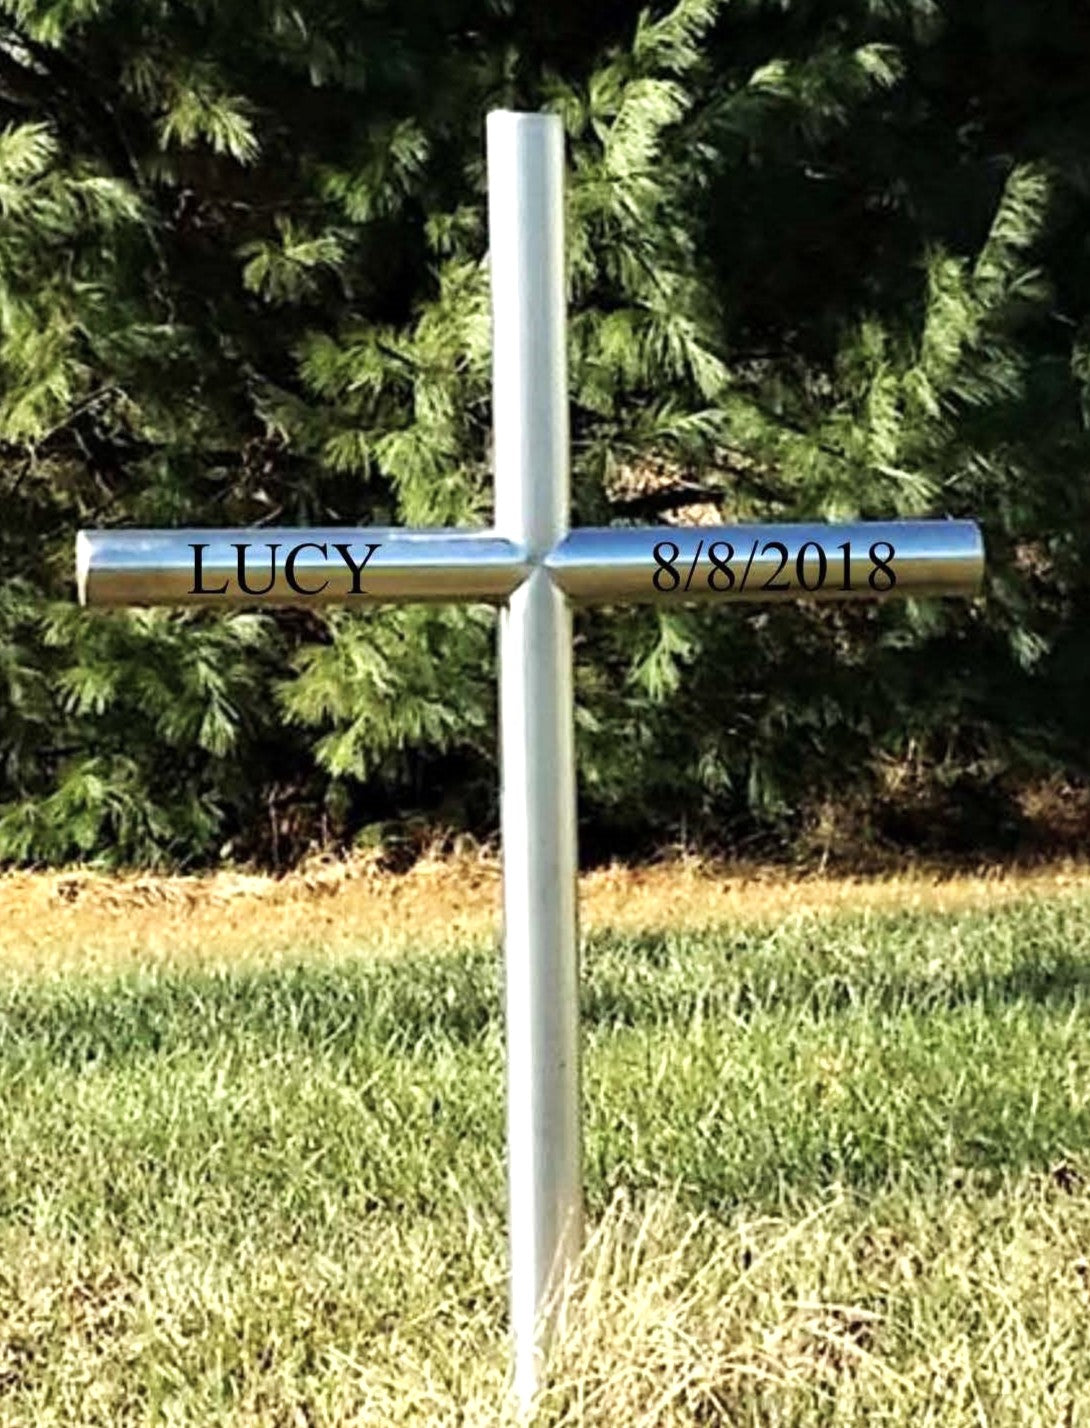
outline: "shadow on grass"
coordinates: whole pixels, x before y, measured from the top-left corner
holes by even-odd
[[[711,976],[699,987],[666,975],[660,980],[610,968],[609,975],[584,980],[583,1019],[587,1026],[634,1027],[667,1020],[675,1022],[700,1015],[703,1020],[719,1017],[743,1024],[759,1014],[806,1013],[822,1018],[862,1007],[880,1015],[926,1013],[971,1006],[996,1011],[1019,1004],[1067,1010],[1084,1003],[1090,1006],[1090,947],[1084,953],[1063,949],[1028,953],[1013,966],[995,972],[952,967],[918,972],[869,968],[854,973],[831,967],[817,958],[785,966],[782,956],[764,962],[747,952],[743,967],[727,955],[720,966],[705,967]]]
[[[293,1046],[333,1055],[367,1040],[382,1052],[423,1055],[440,1043],[470,1046],[499,1022],[495,958],[475,954],[432,962],[420,960],[394,965],[361,964],[326,968],[304,966],[234,973],[179,973],[21,986],[0,993],[0,1061],[29,1058],[73,1066],[219,1047],[226,1041],[255,1041],[271,1049]]]
[[[1071,1105],[1062,1080],[1076,1026],[1059,1043],[1040,1036],[1040,1017],[1020,1025],[1021,1051],[1046,1048],[1022,1070],[1004,1018],[1013,1007],[1056,1012],[1057,1023],[1090,1002],[1090,958],[1062,921],[1027,939],[994,944],[987,918],[952,929],[934,920],[866,924],[871,948],[860,951],[857,925],[837,940],[834,927],[780,939],[764,934],[591,938],[584,959],[583,1019],[599,1069],[610,1063],[609,1079],[587,1089],[588,1183],[592,1204],[604,1204],[615,1187],[681,1186],[701,1206],[775,1205],[835,1184],[866,1191],[903,1180],[944,1182],[956,1165],[988,1175],[1047,1167],[1090,1136],[1090,1113]],[[335,1198],[361,1175],[361,1155],[386,1156],[388,1143],[429,1146],[414,1193],[454,1203],[460,1158],[480,1149],[478,1047],[498,1062],[502,1029],[500,959],[495,949],[481,947],[458,956],[213,973],[138,974],[0,986],[0,1085],[41,1088],[51,1071],[78,1072],[89,1066],[150,1067],[157,1084],[172,1077],[171,1061],[228,1056],[239,1077],[252,1060],[286,1057],[283,1096],[312,1074],[307,1058],[322,1059],[334,1082],[354,1077],[353,1116],[382,1132],[372,1149],[365,1129],[305,1171]],[[255,1148],[235,1165],[252,1213],[284,1196],[284,1132],[246,1100],[229,1138]],[[182,1180],[224,1140],[223,1113],[214,1108],[193,1123],[167,1162],[158,1148],[144,1156],[153,1174]],[[626,1032],[660,1028],[675,1068],[661,1096],[634,1067],[644,1050]],[[963,1011],[997,1019],[983,1066],[974,1022],[905,1050],[929,1015]],[[722,1045],[746,1023],[758,1024],[753,1046],[773,1059],[744,1064],[720,1080]],[[404,1089],[425,1084],[435,1062],[450,1104],[423,1110]],[[726,1038],[711,1038],[708,1065],[689,1031],[696,1018],[732,1028]],[[825,1045],[849,1048],[843,1068],[818,1085],[813,1073]],[[343,1094],[324,1095],[318,1077],[306,1115],[342,1116]],[[351,1067],[362,1051],[379,1098],[371,1105]],[[119,1156],[154,1134],[139,1121],[121,1134]],[[886,1021],[876,1044],[846,1026],[874,1016]],[[56,1137],[81,1111],[62,1086]],[[387,1204],[385,1162],[370,1169],[376,1203]],[[419,1062],[392,1075],[383,1057]],[[494,1156],[500,1152],[500,1119],[488,1131]],[[779,1054],[801,1024],[801,1042]]]
[[[177,972],[0,985],[0,1062],[36,1061],[68,1066],[185,1052],[250,1039],[272,1048],[292,1046],[334,1056],[366,1040],[383,1053],[427,1056],[439,1048],[464,1047],[502,1033],[500,960],[495,948],[481,947],[456,956],[227,972]],[[991,972],[964,961],[951,967],[885,968],[881,954],[850,966],[842,955],[833,965],[824,954],[831,932],[811,943],[777,945],[761,936],[637,937],[592,936],[584,954],[582,1020],[588,1032],[661,1024],[683,1025],[695,1016],[744,1024],[759,1015],[800,1014],[822,1019],[859,1009],[887,1017],[972,1007],[987,1011],[1026,1003],[1064,1011],[1090,1000],[1090,953],[1062,943],[1035,945],[1006,967]],[[987,924],[977,929],[985,959]]]

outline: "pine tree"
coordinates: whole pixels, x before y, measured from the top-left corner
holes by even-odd
[[[365,523],[483,525],[491,517],[488,273],[482,119],[492,106],[547,107],[563,115],[568,141],[574,518],[584,524],[669,519],[688,510],[729,520],[976,513],[985,521],[991,568],[988,604],[618,611],[579,617],[579,734],[588,844],[616,848],[642,837],[796,832],[823,802],[877,795],[905,781],[1007,793],[1041,767],[1084,773],[1087,340],[1085,38],[1063,8],[907,0],[682,1],[642,13],[627,5],[518,7],[501,0],[412,0],[395,7],[347,5],[0,0],[0,545],[6,578],[0,597],[0,858],[199,861],[224,851],[285,854],[408,812],[489,828],[495,793],[493,615],[473,608],[200,617],[162,611],[92,616],[71,606],[71,535],[80,524]]]

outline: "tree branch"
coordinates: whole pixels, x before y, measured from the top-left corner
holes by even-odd
[[[710,489],[694,484],[684,484],[609,503],[611,513],[620,517],[646,517],[693,504],[719,504],[725,493],[721,490]]]

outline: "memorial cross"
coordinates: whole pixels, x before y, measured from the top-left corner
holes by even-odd
[[[499,606],[501,797],[505,979],[510,1302],[516,1396],[528,1406],[540,1380],[553,1294],[581,1248],[582,1218],[576,895],[576,824],[571,607],[589,604],[833,600],[973,594],[983,578],[983,542],[974,522],[950,520],[744,526],[569,529],[562,125],[557,116],[495,112],[487,120],[488,198],[493,325],[494,523],[490,530],[354,528],[82,531],[76,539],[79,597],[85,605],[315,605],[413,601],[489,602]]]

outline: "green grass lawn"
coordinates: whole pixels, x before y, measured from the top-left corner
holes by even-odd
[[[597,1232],[570,1305],[541,1422],[745,1424],[1090,1425],[1090,1006],[1090,898],[1082,894],[979,913],[800,918],[783,926],[669,936],[595,936],[583,952],[587,1202]],[[428,948],[402,961],[315,957],[285,969],[29,979],[0,974],[0,1424],[318,1425],[501,1422],[506,1361],[502,1045],[498,955],[494,947]]]

